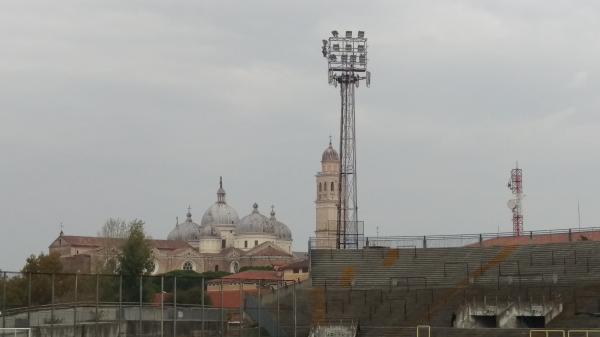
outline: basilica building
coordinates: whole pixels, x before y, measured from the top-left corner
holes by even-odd
[[[165,240],[148,240],[154,255],[154,269],[151,274],[160,274],[175,270],[193,270],[198,272],[217,271],[238,272],[242,267],[257,266],[283,266],[305,258],[304,254],[296,254],[292,252],[292,233],[288,226],[277,219],[273,206],[268,217],[260,212],[258,204],[254,203],[249,213],[240,219],[236,210],[226,202],[226,194],[221,177],[216,202],[208,207],[204,213],[199,224],[194,221],[189,207],[184,221],[176,223]],[[98,271],[107,257],[117,255],[123,240],[81,236],[65,235],[62,231],[49,247],[49,252],[59,254],[63,263],[63,271],[68,272],[94,273]]]

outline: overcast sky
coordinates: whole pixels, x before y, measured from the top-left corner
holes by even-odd
[[[516,159],[524,170],[525,230],[577,227],[577,203],[580,199],[584,226],[600,225],[600,135],[600,2],[592,1],[503,0],[499,1],[165,1],[2,1],[0,12],[0,269],[19,270],[28,254],[43,252],[59,232],[62,221],[66,235],[95,235],[108,217],[142,218],[153,238],[165,238],[189,204],[198,223],[205,209],[215,201],[219,175],[223,176],[229,204],[243,217],[256,201],[265,215],[274,203],[279,219],[292,227],[295,250],[305,250],[314,226],[315,175],[330,133],[338,140],[339,92],[327,84],[326,62],[320,52],[321,41],[333,29],[367,31],[372,87],[357,89],[359,214],[369,234],[400,235],[494,232],[511,230],[511,214],[505,203],[511,197],[505,183]]]

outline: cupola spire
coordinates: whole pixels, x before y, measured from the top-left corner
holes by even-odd
[[[186,222],[192,222],[191,206],[189,205],[188,205],[186,217]]]
[[[217,192],[217,202],[220,203],[226,203],[225,198],[226,193],[224,189],[223,190],[223,186],[222,175],[219,180],[219,188]]]

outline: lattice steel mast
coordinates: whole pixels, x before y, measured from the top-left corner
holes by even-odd
[[[522,176],[523,172],[518,166],[518,161],[515,168],[511,170],[510,179],[508,183],[508,187],[514,195],[514,198],[508,201],[508,207],[512,210],[513,233],[516,237],[522,234],[524,221],[522,206],[523,193],[522,182],[523,177]]]
[[[355,115],[355,90],[361,80],[365,80],[368,88],[370,84],[370,73],[367,69],[367,41],[363,31],[358,31],[357,37],[353,37],[353,31],[346,31],[344,37],[340,37],[338,32],[334,30],[328,40],[323,40],[322,52],[328,61],[328,78],[329,84],[335,86],[340,85],[341,105],[340,134],[340,164],[338,184],[337,224],[336,233],[336,249],[358,248],[360,242],[359,237],[363,234],[359,232],[356,163],[356,138]]]

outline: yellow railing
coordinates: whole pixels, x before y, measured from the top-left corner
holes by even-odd
[[[559,337],[557,336],[565,337],[565,331],[563,330],[559,330],[539,329],[532,329],[534,330],[530,330],[530,332],[529,336],[532,337],[542,337],[540,336],[547,337]]]
[[[567,336],[570,337],[600,337],[600,330],[589,330],[582,329],[578,330],[570,330],[567,332]]]
[[[431,327],[428,325],[418,325],[416,328],[416,336],[419,337],[430,337]],[[422,330],[426,331],[426,336],[425,334],[421,335],[420,331]]]

